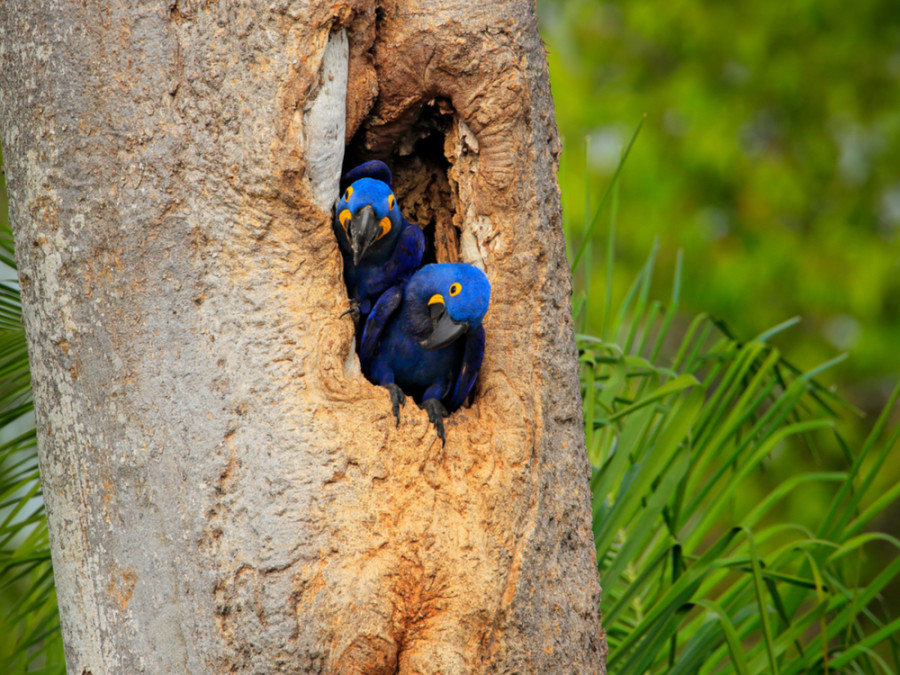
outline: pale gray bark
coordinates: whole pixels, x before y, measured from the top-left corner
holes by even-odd
[[[32,366],[42,475],[70,673],[240,672],[489,673],[604,672],[604,652],[569,295],[555,174],[558,148],[545,60],[530,0],[401,0],[385,3],[318,0],[261,2],[19,0],[0,4],[0,123]],[[330,225],[330,205],[346,139],[358,154],[396,160],[398,196],[416,218],[434,220],[439,259],[465,259],[483,266],[493,285],[485,363],[474,402],[446,421],[448,441],[443,449],[424,413],[408,404],[396,429],[387,393],[358,375],[339,257]],[[416,157],[413,133],[429,102],[446,117],[446,175],[416,171],[445,159]]]

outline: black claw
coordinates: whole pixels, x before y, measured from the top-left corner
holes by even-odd
[[[438,399],[431,398],[424,401],[420,407],[428,413],[429,421],[434,425],[438,435],[441,439],[442,443],[442,447],[445,445],[446,439],[443,422],[443,418],[447,416],[448,412]]]
[[[358,323],[361,315],[360,308],[360,304],[358,300],[351,299],[348,304],[350,304],[349,309],[342,313],[339,318],[343,318],[345,316],[349,314],[354,322],[354,323]]]
[[[396,418],[396,426],[399,427],[400,417],[399,411],[401,406],[405,404],[406,396],[400,387],[394,383],[389,383],[383,386],[390,392],[392,404],[392,411]]]

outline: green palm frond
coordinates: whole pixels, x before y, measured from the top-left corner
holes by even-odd
[[[900,540],[865,529],[900,496],[900,481],[884,494],[873,493],[874,480],[900,435],[900,429],[888,430],[887,421],[900,393],[899,386],[860,450],[851,450],[838,432],[838,409],[855,410],[816,381],[843,356],[804,372],[787,361],[769,340],[797,322],[793,319],[746,342],[738,340],[723,321],[700,315],[675,336],[672,330],[681,290],[680,257],[668,306],[652,300],[650,292],[655,250],[616,308],[609,287],[599,335],[578,334],[586,440],[592,466],[593,525],[603,592],[602,606],[609,647],[609,673],[725,674],[900,673],[900,620],[890,617],[882,602],[886,587],[900,579]],[[828,508],[805,521],[787,521],[785,501],[829,489]],[[790,472],[796,456],[839,458],[840,470]],[[891,549],[886,564],[872,572],[865,562],[876,546]],[[591,299],[582,292],[573,299],[577,317],[586,315]],[[613,264],[614,208],[609,227],[607,265]],[[584,279],[591,278],[591,257],[585,255]],[[608,285],[614,277],[607,266]]]
[[[61,673],[65,671],[63,650],[59,632],[59,618],[50,557],[48,531],[40,487],[33,416],[28,359],[18,286],[15,280],[11,235],[7,227],[0,230],[0,263],[6,266],[0,285],[0,673]]]

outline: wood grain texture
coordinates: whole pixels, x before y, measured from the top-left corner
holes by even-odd
[[[605,673],[597,579],[566,262],[555,176],[559,148],[543,50],[530,0],[345,2],[319,0],[264,2],[22,0],[0,3],[0,124],[33,372],[41,467],[69,669],[73,673],[235,672],[240,673]],[[423,412],[408,404],[395,428],[388,394],[358,375],[340,262],[323,197],[311,188],[329,169],[312,162],[311,139],[320,140],[310,106],[320,92],[328,41],[342,30],[348,39],[346,139],[372,156],[394,156],[428,105],[441,105],[447,118],[441,198],[421,197],[435,213],[439,259],[459,258],[481,265],[493,284],[485,363],[473,403],[448,419],[444,449]],[[401,170],[399,177],[411,192],[417,182]]]

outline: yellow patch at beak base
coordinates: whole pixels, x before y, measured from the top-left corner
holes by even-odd
[[[382,231],[375,240],[380,239],[389,233],[391,229],[391,222],[389,218],[385,216],[379,223]]]
[[[441,294],[435,294],[429,299],[428,304],[429,306],[436,303],[446,304],[444,298]]]

